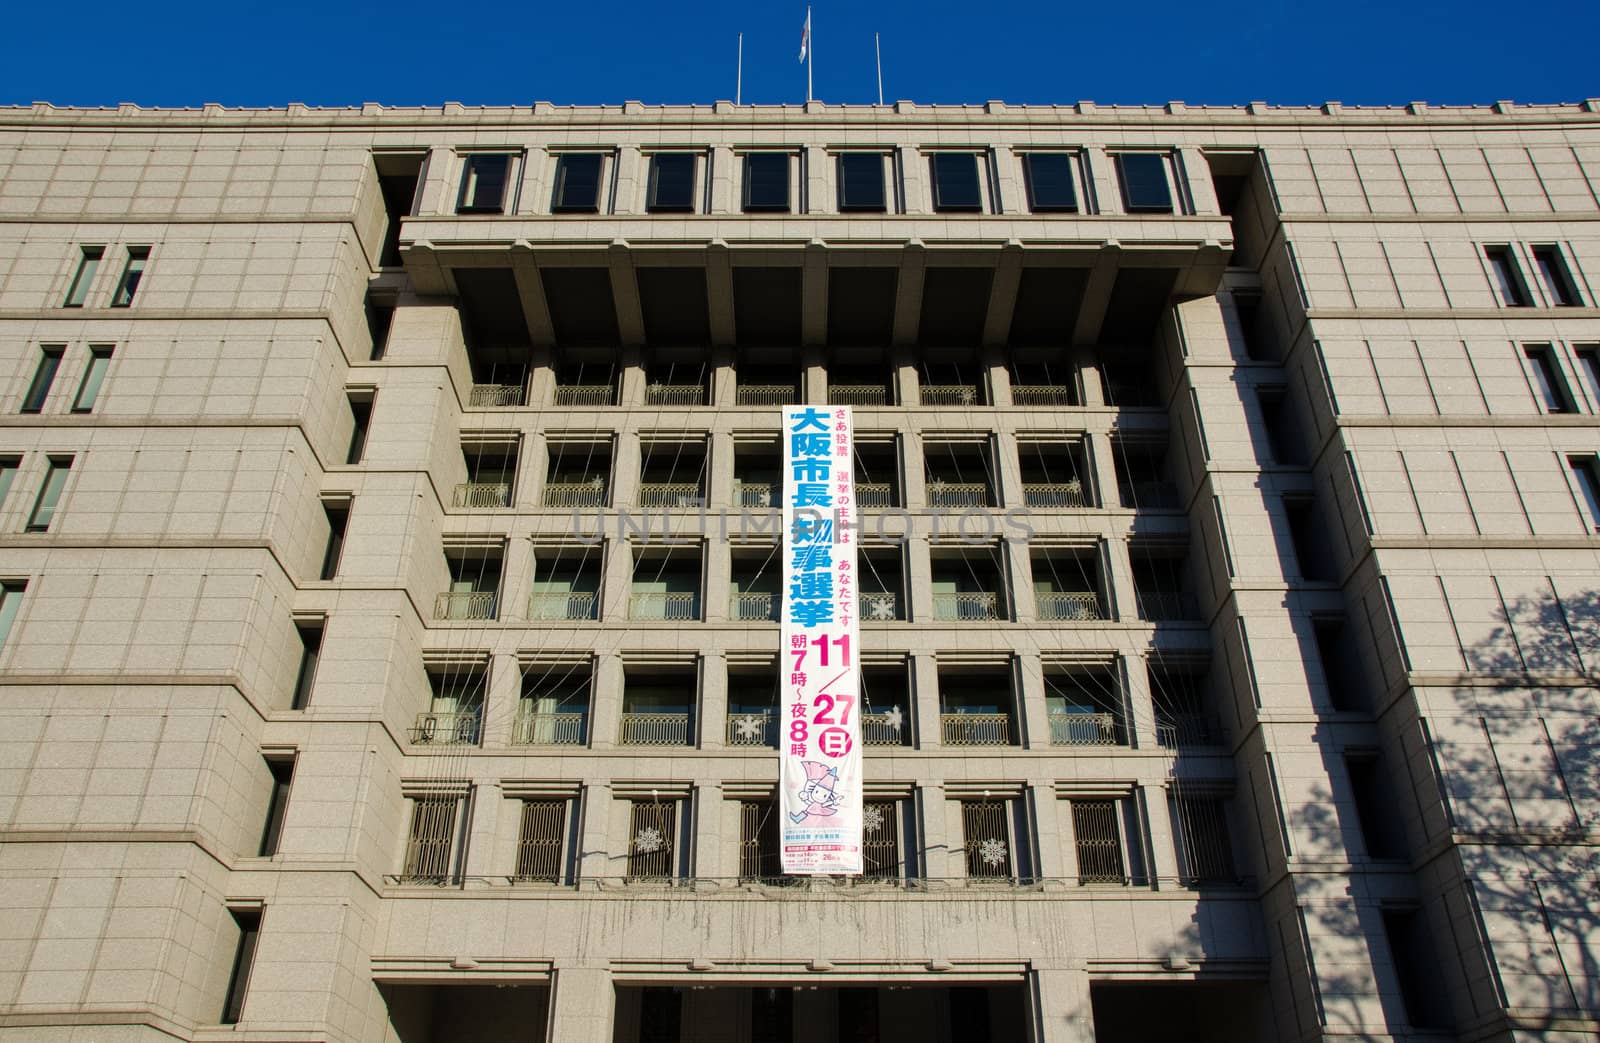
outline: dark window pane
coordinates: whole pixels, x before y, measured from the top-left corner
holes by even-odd
[[[1037,153],[1024,156],[1024,171],[1030,207],[1035,212],[1074,212],[1077,208],[1070,156],[1060,153]]]
[[[934,208],[938,211],[981,211],[981,198],[976,155],[969,153],[936,153],[932,158],[932,167],[934,175]]]
[[[1552,246],[1534,246],[1531,252],[1541,280],[1551,304],[1555,306],[1576,306],[1582,303],[1559,248]]]
[[[789,178],[790,156],[785,153],[752,153],[745,156],[744,209],[748,211],[787,211],[789,207]]]
[[[648,209],[652,211],[693,211],[693,200],[696,156],[692,153],[661,153],[651,158]]]
[[[128,251],[128,259],[112,299],[112,307],[126,307],[130,306],[138,289],[149,254],[149,247],[130,247]]]
[[[600,191],[601,155],[593,153],[565,155],[559,159],[556,180],[555,198],[553,208],[557,212],[597,212]]]
[[[482,154],[467,157],[458,209],[462,213],[498,213],[502,212],[511,156],[507,154]]]
[[[64,349],[59,347],[48,347],[43,349],[40,361],[24,399],[21,411],[25,413],[36,413],[40,412],[48,395],[60,365]]]
[[[1167,180],[1167,158],[1160,153],[1123,153],[1116,156],[1126,209],[1130,212],[1172,212],[1172,199]]]
[[[292,779],[293,761],[285,760],[269,760],[268,767],[273,781],[269,798],[267,815],[258,851],[258,856],[269,857],[277,854]]]
[[[1509,248],[1505,246],[1491,246],[1485,248],[1485,254],[1498,297],[1503,305],[1509,307],[1526,307],[1532,304],[1519,267]]]
[[[240,933],[221,1018],[221,1024],[235,1024],[240,1020],[253,962],[260,925],[260,912],[255,910],[237,910],[230,910]]]
[[[874,153],[846,153],[839,156],[839,205],[841,210],[882,211],[886,209],[886,200],[882,155]]]

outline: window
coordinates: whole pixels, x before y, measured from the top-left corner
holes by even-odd
[[[1568,457],[1568,463],[1589,524],[1594,532],[1600,533],[1600,469],[1594,456]]]
[[[329,534],[319,578],[323,580],[333,580],[337,574],[349,515],[349,502],[331,502],[325,501],[323,505],[329,528]]]
[[[743,207],[746,212],[788,212],[790,208],[789,198],[791,157],[788,153],[768,152],[746,153],[744,160]]]
[[[113,354],[112,345],[91,346],[90,360],[72,407],[72,412],[81,414],[91,412],[101,389]]]
[[[517,882],[537,882],[559,884],[564,880],[563,861],[567,800],[523,800],[513,880]]]
[[[900,831],[901,825],[900,802],[895,800],[866,800],[863,806],[863,845],[864,877],[870,879],[899,879],[905,874],[900,853]]]
[[[1263,420],[1269,451],[1274,463],[1286,465],[1303,465],[1306,457],[1302,451],[1303,443],[1292,413],[1285,386],[1260,386],[1256,393]]]
[[[636,800],[631,805],[627,876],[631,879],[664,879],[676,876],[677,801],[663,802]]]
[[[962,801],[961,808],[967,878],[1008,881],[1014,877],[1014,836],[1011,830],[1010,800],[993,801],[986,799]]]
[[[1128,152],[1115,155],[1125,209],[1130,213],[1173,213],[1172,193],[1168,178],[1168,157],[1162,153],[1148,152]]]
[[[259,934],[261,915],[260,909],[229,909],[232,918],[239,931],[239,937],[224,1003],[220,1023],[230,1025],[238,1023],[241,1017]]]
[[[21,462],[20,457],[5,457],[0,459],[0,506],[3,506],[4,502],[8,495]]]
[[[1503,307],[1526,307],[1531,305],[1531,298],[1519,267],[1510,247],[1506,245],[1485,246],[1484,252],[1495,291]]]
[[[1074,212],[1078,210],[1071,157],[1065,153],[1029,153],[1022,155],[1024,178],[1030,209],[1034,212]]]
[[[485,153],[466,156],[457,212],[461,214],[481,213],[498,214],[503,212],[507,185],[509,181],[512,155],[505,153]]]
[[[348,400],[353,420],[352,433],[346,461],[349,466],[361,463],[367,441],[373,398],[372,391],[350,393]]]
[[[11,580],[0,583],[0,647],[4,644],[14,623],[27,583],[20,580]]]
[[[1367,694],[1362,680],[1357,650],[1353,646],[1349,627],[1342,619],[1325,617],[1313,620],[1314,636],[1318,657],[1333,709],[1341,712],[1361,710],[1367,706]]]
[[[1331,542],[1324,537],[1312,497],[1301,495],[1286,495],[1283,500],[1285,516],[1300,576],[1305,580],[1315,582],[1335,581],[1338,577],[1330,555]]]
[[[308,705],[318,666],[323,635],[323,626],[320,621],[312,622],[296,622],[296,627],[302,646],[302,652],[291,703],[291,710],[303,710]]]
[[[50,457],[45,479],[35,506],[26,527],[27,532],[44,532],[48,530],[58,506],[72,463],[72,457]]]
[[[697,155],[689,152],[668,152],[651,155],[646,209],[652,212],[693,212]]]
[[[391,301],[377,301],[369,294],[366,303],[365,312],[371,343],[370,361],[381,361],[386,353],[387,341],[395,310],[395,304]]]
[[[1549,302],[1557,307],[1570,307],[1582,305],[1582,301],[1559,247],[1554,245],[1531,246],[1532,258]]]
[[[83,307],[104,252],[104,248],[99,246],[87,246],[82,248],[80,259],[63,306],[71,308]]]
[[[1402,859],[1406,857],[1406,847],[1399,823],[1394,819],[1397,803],[1382,777],[1377,756],[1372,753],[1350,753],[1344,758],[1352,789],[1357,820],[1367,854],[1374,859]]]
[[[1236,883],[1237,879],[1224,801],[1218,798],[1180,796],[1173,798],[1172,804],[1175,838],[1179,848],[1180,873],[1188,884]]]
[[[884,212],[887,208],[884,174],[884,158],[882,154],[865,152],[845,152],[838,156],[838,178],[839,210],[844,211]]]
[[[1448,991],[1421,911],[1414,908],[1389,908],[1382,910],[1383,927],[1393,961],[1407,1021],[1414,1027],[1428,1029],[1449,1029],[1453,1022],[1448,1005]]]
[[[1071,805],[1072,824],[1080,885],[1095,883],[1123,883],[1127,880],[1122,851],[1120,802],[1114,799],[1094,799],[1090,800],[1072,800]]]
[[[741,881],[781,881],[784,876],[779,851],[778,816],[772,801],[745,801],[740,804],[741,822],[739,857],[739,877]]]
[[[1573,411],[1571,399],[1549,344],[1538,345],[1525,345],[1523,349],[1528,365],[1528,373],[1536,401],[1544,413],[1561,414]]]
[[[456,795],[415,797],[402,875],[402,882],[443,884],[452,881],[455,875],[452,856],[456,831],[456,821],[460,798]]]
[[[258,851],[260,857],[271,857],[277,853],[293,775],[294,761],[288,758],[275,757],[265,759],[272,781],[266,818]]]
[[[934,210],[942,212],[981,212],[982,204],[977,155],[972,153],[943,152],[933,154],[931,158]]]
[[[46,345],[41,348],[41,357],[22,404],[21,412],[25,414],[40,413],[46,401],[59,368],[65,349],[64,345]]]
[[[599,208],[600,184],[603,156],[599,153],[568,153],[558,157],[552,211],[556,213],[597,213]]]
[[[1598,409],[1600,409],[1600,345],[1590,344],[1588,345],[1579,345],[1574,348],[1580,369],[1588,385],[1590,393]]]
[[[150,246],[129,246],[128,257],[111,301],[111,307],[130,307],[140,284],[150,253]]]

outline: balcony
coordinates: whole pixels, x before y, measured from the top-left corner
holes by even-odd
[[[863,745],[904,745],[906,738],[903,713],[897,708],[888,712],[860,714]]]
[[[596,592],[572,591],[535,592],[530,595],[527,616],[529,620],[541,621],[560,620],[584,621],[597,619],[598,597]]]
[[[698,482],[657,482],[651,481],[640,483],[638,500],[639,506],[647,508],[690,508],[702,506],[704,502]]]
[[[705,388],[698,384],[682,384],[654,382],[645,387],[645,404],[653,406],[699,406],[705,404],[706,396]]]
[[[1213,746],[1226,745],[1226,736],[1219,717],[1214,714],[1199,712],[1163,712],[1158,710],[1156,714],[1156,736],[1158,745],[1165,748],[1176,748],[1196,746]]]
[[[1150,622],[1196,621],[1199,617],[1197,604],[1193,596],[1186,592],[1166,590],[1139,590],[1136,594],[1138,610],[1141,619]]]
[[[470,482],[457,484],[454,488],[452,503],[455,508],[477,509],[490,508],[502,508],[510,506],[510,484],[503,482]]]
[[[467,403],[469,408],[495,408],[518,407],[524,405],[524,387],[519,384],[474,384],[470,389]]]
[[[935,619],[942,621],[985,621],[1000,620],[1004,618],[1000,610],[998,592],[933,593]]]
[[[743,622],[779,621],[780,599],[776,593],[766,592],[736,592],[730,596],[729,614],[733,621]]]
[[[554,392],[554,405],[561,406],[585,408],[607,407],[614,403],[614,390],[611,384],[573,384],[569,385],[557,385]]]
[[[620,718],[618,745],[655,746],[685,746],[690,744],[690,714],[686,712],[624,712]]]
[[[968,407],[983,404],[979,388],[972,384],[932,385],[923,384],[920,389],[920,401],[923,406],[957,406]]]
[[[1069,592],[1036,592],[1036,608],[1038,618],[1042,621],[1091,621],[1104,619],[1106,614],[1102,610],[1099,595],[1092,591]]]
[[[1002,746],[1011,744],[1010,718],[1008,713],[958,713],[941,713],[942,744],[952,746]]]
[[[1079,509],[1091,506],[1086,495],[1081,481],[1075,479],[1064,483],[1024,483],[1022,487],[1024,503],[1028,508],[1049,509]]]
[[[781,490],[777,483],[761,481],[736,480],[733,485],[733,505],[740,508],[771,508],[779,505]]]
[[[1069,407],[1077,404],[1075,391],[1070,385],[1030,384],[1013,384],[1011,394],[1013,405],[1020,407]]]
[[[896,506],[893,483],[884,482],[856,482],[855,489],[857,507],[864,509],[884,509]]]
[[[496,618],[497,593],[493,591],[468,591],[464,592],[443,592],[437,595],[434,608],[434,620],[454,621],[491,620]]]
[[[427,712],[418,714],[410,734],[410,739],[413,744],[452,745],[478,745],[481,733],[481,713],[477,710],[449,712]]]
[[[629,603],[629,619],[643,621],[696,621],[700,618],[699,595],[693,592],[646,592],[630,594]]]
[[[605,506],[607,498],[606,482],[604,478],[597,476],[583,481],[570,481],[554,480],[544,486],[542,504],[550,508],[596,508]]]
[[[730,713],[727,718],[725,744],[731,747],[775,747],[777,734],[777,714],[772,711]]]
[[[859,595],[858,610],[860,620],[870,622],[879,622],[896,621],[902,619],[899,602],[899,594],[892,592],[864,592]]]
[[[534,712],[525,710],[518,713],[513,725],[512,743],[518,745],[551,746],[581,746],[585,743],[586,713]]]
[[[798,389],[796,385],[788,384],[740,384],[736,390],[736,401],[738,405],[753,406],[777,406],[795,404],[798,400]]]
[[[889,388],[884,384],[830,383],[828,387],[828,404],[851,406],[886,406],[890,404]]]
[[[926,489],[927,495],[927,502],[930,507],[949,508],[977,508],[988,506],[989,497],[987,484],[982,482],[964,482],[950,481],[940,478],[934,478],[928,482]]]
[[[1050,733],[1050,743],[1054,746],[1112,746],[1121,744],[1119,723],[1115,714],[1102,712],[1049,711],[1047,715]]]

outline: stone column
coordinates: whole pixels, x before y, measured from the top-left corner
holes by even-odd
[[[915,717],[917,746],[923,750],[942,748],[942,732],[940,716],[940,699],[935,656],[930,653],[913,653],[909,658],[911,691],[910,695]]]
[[[725,746],[725,735],[728,699],[728,678],[725,657],[720,653],[705,653],[701,658],[699,667],[701,692],[698,727],[700,738],[700,749],[719,750]],[[727,596],[724,588],[722,599],[725,608]]]
[[[558,964],[555,969],[551,989],[548,1039],[553,1043],[611,1043],[613,1036],[613,1013],[615,998],[610,971],[603,963],[576,962],[572,964]]]
[[[1028,985],[1032,1000],[1031,1006],[1039,1019],[1034,1035],[1035,1043],[1093,1043],[1095,1036],[1088,972],[1081,969],[1066,967],[1038,967],[1029,972]]]
[[[616,743],[623,701],[624,673],[621,659],[613,655],[605,655],[596,659],[590,719],[592,749],[612,749]]]

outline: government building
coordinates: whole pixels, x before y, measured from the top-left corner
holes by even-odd
[[[917,105],[466,107],[0,108],[0,1043],[1053,1043],[1593,1040],[1600,1024],[1600,102],[1460,108]],[[785,876],[774,799],[782,743],[782,409],[793,404],[851,407],[866,868],[862,876]]]

